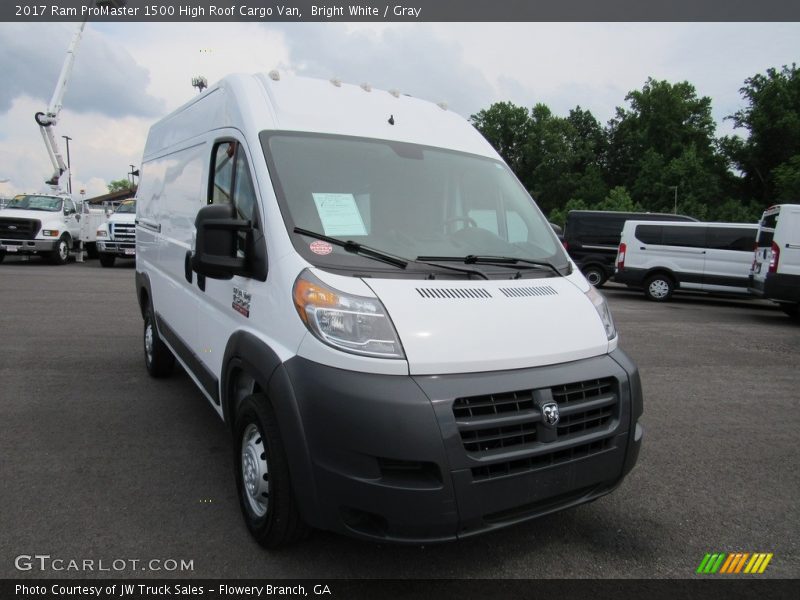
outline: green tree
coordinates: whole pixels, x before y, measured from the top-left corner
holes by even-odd
[[[488,109],[483,109],[470,117],[471,122],[493,147],[521,180],[527,168],[526,147],[532,124],[528,109],[515,105],[510,102],[500,102],[491,105]]]
[[[723,140],[723,149],[732,162],[742,173],[743,196],[758,199],[764,206],[778,198],[797,199],[797,170],[800,152],[800,73],[795,64],[780,69],[770,68],[763,74],[757,74],[745,80],[745,84],[740,90],[748,105],[729,117],[736,127],[747,130],[748,138],[728,137]]]
[[[118,192],[125,190],[132,190],[132,185],[128,179],[111,180],[107,187],[109,193],[113,193]]]
[[[799,153],[772,170],[772,176],[775,186],[775,195],[777,200],[796,203],[800,201],[800,155]]]
[[[622,186],[617,186],[611,190],[606,198],[594,208],[597,210],[627,212],[640,212],[644,209],[638,202],[634,202],[626,189]]]
[[[674,208],[674,186],[679,187],[679,206],[715,205],[733,188],[733,178],[727,167],[727,161],[720,153],[716,138],[710,98],[698,96],[693,85],[685,81],[674,84],[649,78],[641,90],[632,91],[626,97],[629,108],[617,107],[616,116],[609,122],[608,131],[609,142],[608,151],[607,178],[611,186],[624,186],[646,210],[672,212]]]

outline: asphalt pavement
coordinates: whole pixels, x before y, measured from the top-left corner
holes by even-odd
[[[15,256],[0,266],[0,577],[84,577],[391,578],[692,577],[705,552],[772,552],[774,556],[763,577],[800,577],[800,501],[800,327],[768,302],[678,294],[671,303],[655,304],[622,287],[605,287],[624,348],[640,366],[645,396],[645,439],[638,465],[617,491],[595,502],[491,534],[442,545],[402,546],[364,542],[324,532],[286,550],[267,552],[252,541],[241,518],[235,491],[229,433],[186,374],[179,369],[170,380],[150,380],[144,368],[141,344],[142,321],[134,295],[134,269],[121,260],[114,269],[102,269],[97,261],[53,267],[37,259],[24,262]],[[40,570],[41,560],[21,572],[18,556],[49,555],[51,560],[95,561],[91,570]],[[165,571],[171,560],[192,562],[192,570]],[[163,570],[141,569],[155,559]],[[100,561],[110,571],[97,571]]]

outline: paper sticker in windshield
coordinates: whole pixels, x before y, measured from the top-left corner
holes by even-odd
[[[234,286],[233,291],[233,297],[232,308],[244,316],[248,318],[250,313],[251,294]]]
[[[330,243],[323,241],[314,241],[309,245],[310,250],[316,254],[321,255],[325,255],[329,254],[333,251],[333,247]]]
[[[314,200],[325,234],[331,236],[366,236],[367,232],[353,194],[345,193],[312,193]]]

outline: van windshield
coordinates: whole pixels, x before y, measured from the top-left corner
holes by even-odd
[[[489,158],[424,146],[380,140],[335,136],[263,132],[261,138],[286,225],[296,248],[310,263],[325,267],[384,268],[378,263],[294,233],[295,227],[346,241],[350,240],[407,260],[422,257],[502,256],[532,261],[544,261],[565,269],[568,260],[550,226],[525,190],[503,163]]]

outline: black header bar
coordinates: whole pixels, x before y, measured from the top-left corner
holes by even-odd
[[[363,0],[357,1],[335,0],[131,0],[114,2],[91,0],[3,0],[0,4],[0,22],[62,21],[165,22],[235,22],[573,22],[751,22],[800,21],[800,2],[785,0],[671,0],[657,2],[642,0]]]

